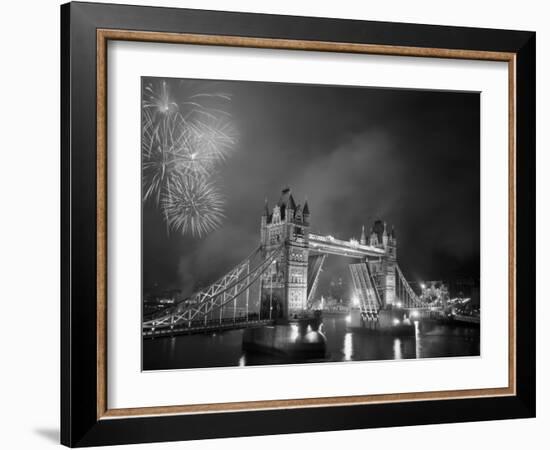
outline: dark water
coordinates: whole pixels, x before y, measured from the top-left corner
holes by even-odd
[[[247,354],[241,349],[243,330],[234,330],[211,334],[200,334],[148,340],[143,340],[143,370],[151,370],[256,365],[373,360],[406,359],[463,356],[479,356],[480,350],[479,328],[475,328],[457,325],[445,325],[429,323],[416,323],[416,336],[398,337],[348,332],[344,316],[323,318],[322,331],[327,339],[327,356],[321,360],[290,360],[270,355]]]

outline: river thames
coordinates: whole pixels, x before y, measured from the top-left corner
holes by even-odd
[[[323,323],[320,331],[326,336],[327,348],[325,357],[321,359],[295,359],[245,352],[241,349],[244,330],[240,329],[208,334],[199,334],[143,340],[143,370],[157,370],[280,364],[324,362],[360,361],[470,356],[480,356],[480,338],[479,327],[475,327],[452,324],[438,324],[427,322],[415,322],[415,336],[400,337],[359,333],[347,330],[345,316],[329,316],[323,318]]]

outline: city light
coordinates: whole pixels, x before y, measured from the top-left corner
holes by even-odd
[[[397,302],[396,306],[399,308],[401,308],[403,306],[402,303],[403,302]]]
[[[349,316],[346,316],[346,321],[347,323],[351,323],[351,315],[347,315]]]
[[[393,325],[398,325],[400,324],[400,320],[396,318],[394,318],[393,321]]]
[[[419,312],[415,310],[411,312],[411,317],[416,318],[420,317],[419,316]]]
[[[352,302],[353,306],[359,306],[359,300],[357,296],[353,296],[352,298]]]
[[[421,283],[420,286],[423,290],[424,289],[426,288],[426,285],[423,283]]]

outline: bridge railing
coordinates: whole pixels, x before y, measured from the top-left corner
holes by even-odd
[[[261,326],[272,324],[274,321],[270,319],[259,319],[257,313],[255,318],[250,318],[242,317],[234,319],[223,319],[221,322],[216,319],[212,319],[205,322],[204,320],[193,321],[190,326],[180,324],[175,326],[168,327],[144,329],[142,332],[143,337],[150,338],[166,336],[171,336],[181,334],[191,334],[205,332],[223,331],[233,329],[237,329]]]

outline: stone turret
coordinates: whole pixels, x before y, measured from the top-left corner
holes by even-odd
[[[306,198],[302,213],[303,215],[303,220],[305,224],[309,225],[310,216],[310,212],[308,202]]]
[[[265,241],[265,236],[267,223],[269,219],[270,214],[267,197],[266,197],[265,201],[264,208],[261,218],[261,222],[260,239],[262,243]]]
[[[374,246],[378,246],[379,244],[378,236],[376,232],[374,231],[374,227],[372,227],[371,230],[369,241],[369,245]]]
[[[362,227],[360,242],[361,245],[366,245],[366,241],[365,228],[363,224]]]
[[[291,193],[290,193],[287,201],[285,207],[286,212],[285,213],[285,220],[290,223],[294,220],[294,216],[297,207],[294,199]]]

